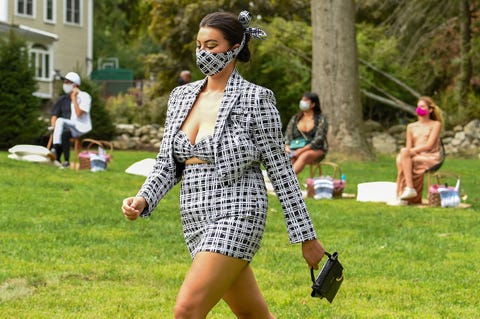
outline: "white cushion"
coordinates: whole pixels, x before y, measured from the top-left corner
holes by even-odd
[[[148,158],[140,161],[136,162],[130,166],[125,170],[126,173],[135,175],[148,176],[149,174],[152,170],[155,163],[155,159]]]
[[[33,145],[21,144],[22,145],[17,145],[13,147],[8,150],[11,154],[12,153],[16,154],[20,156],[27,155],[35,155],[46,156],[51,152],[45,147],[37,145]]]
[[[8,158],[25,161],[32,162],[45,163],[47,163],[51,162],[51,159],[45,156],[35,154],[31,154],[19,155],[19,153],[13,153],[8,155]]]
[[[367,183],[361,183],[357,185],[357,201],[368,202],[368,201],[375,202],[384,202],[386,203],[394,201],[397,197],[397,187],[396,183],[392,182],[371,182]]]

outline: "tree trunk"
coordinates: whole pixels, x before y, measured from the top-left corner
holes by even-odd
[[[460,3],[460,34],[461,38],[460,53],[460,72],[458,82],[458,90],[459,106],[458,111],[460,115],[468,104],[468,95],[470,87],[470,82],[472,75],[472,62],[470,57],[471,45],[471,14],[468,0],[462,0]]]
[[[322,109],[329,121],[329,131],[328,138],[330,151],[337,152],[356,156],[362,159],[373,159],[373,153],[368,145],[363,127],[363,117],[360,96],[355,25],[355,5],[354,0],[311,0],[312,26],[312,54],[313,58],[312,67],[312,91],[319,93]]]

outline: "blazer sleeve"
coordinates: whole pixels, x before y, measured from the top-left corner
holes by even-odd
[[[291,243],[296,243],[317,238],[312,221],[309,214],[296,176],[289,160],[284,150],[284,141],[279,113],[275,106],[275,98],[273,92],[263,87],[257,95],[257,101],[254,113],[256,143],[261,155],[261,160],[266,169],[269,178],[274,188],[282,207],[289,238]]]
[[[328,150],[327,133],[328,135],[328,122],[326,117],[322,114],[321,114],[318,119],[318,123],[314,137],[312,141],[311,140],[311,145],[312,149],[319,149],[324,151],[325,152],[329,151]]]
[[[175,100],[173,91],[168,103],[169,107],[167,111],[167,115],[165,125],[165,130],[164,137],[161,144],[160,150],[156,158],[156,161],[152,171],[146,179],[137,195],[146,198],[147,206],[140,215],[142,217],[146,217],[150,216],[157,206],[159,202],[173,186],[177,184],[181,179],[182,169],[184,164],[178,163],[173,159],[172,140],[173,131],[171,133],[174,120],[175,120],[174,111]]]
[[[284,142],[285,140],[285,145],[289,145],[290,143],[293,139],[293,130],[294,126],[296,123],[295,119],[295,115],[293,116],[292,116],[287,125],[287,129],[286,127]]]

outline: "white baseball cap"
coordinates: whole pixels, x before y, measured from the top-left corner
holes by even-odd
[[[63,78],[62,76],[62,80],[67,80],[78,85],[78,87],[81,83],[81,80],[79,75],[77,73],[73,72],[68,72]]]

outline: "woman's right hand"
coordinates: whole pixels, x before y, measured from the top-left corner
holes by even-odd
[[[319,268],[318,265],[325,253],[325,250],[321,242],[316,239],[312,240],[308,240],[304,242],[302,242],[302,250],[303,256],[307,263],[310,268],[314,268],[316,270]]]
[[[122,211],[125,217],[130,220],[132,221],[137,219],[140,214],[145,208],[147,204],[145,198],[141,197],[130,197],[125,199],[124,198],[122,205]]]

